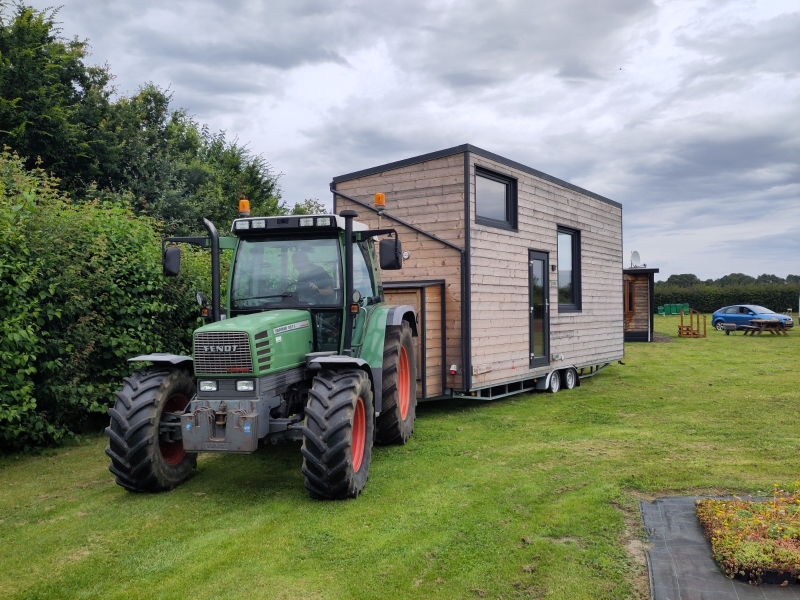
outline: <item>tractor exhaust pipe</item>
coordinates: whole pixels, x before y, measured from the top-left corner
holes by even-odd
[[[221,312],[220,305],[220,258],[219,235],[214,225],[207,219],[203,218],[203,222],[209,234],[211,255],[211,285],[212,299],[211,303],[212,317],[212,322],[217,322],[221,320],[220,316]]]
[[[353,297],[353,289],[354,285],[353,278],[353,219],[359,215],[354,210],[344,210],[338,215],[345,219],[345,313],[344,336],[342,354],[348,357],[351,353],[353,321],[353,314],[350,308]]]

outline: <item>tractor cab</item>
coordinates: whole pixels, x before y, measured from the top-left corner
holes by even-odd
[[[332,215],[238,219],[233,223],[233,232],[238,239],[231,271],[227,316],[231,318],[256,312],[290,309],[308,310],[313,323],[313,351],[339,351],[345,312],[353,304],[365,308],[383,301],[372,236],[352,241],[352,294],[346,303],[345,255],[343,251],[346,225],[343,218]],[[353,237],[357,238],[368,229],[362,224],[353,222]]]

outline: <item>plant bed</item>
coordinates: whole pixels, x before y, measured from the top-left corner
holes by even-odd
[[[697,515],[712,546],[712,555],[729,578],[741,579],[755,585],[763,583],[773,583],[784,585],[797,582],[800,577],[800,491],[796,483],[796,489],[789,491],[780,489],[775,484],[772,498],[758,501],[746,500],[736,497],[732,499],[703,499],[696,503]]]

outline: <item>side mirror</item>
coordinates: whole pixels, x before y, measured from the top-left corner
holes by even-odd
[[[164,251],[162,258],[163,274],[168,277],[173,277],[178,275],[180,271],[181,254],[179,246],[168,246]]]
[[[402,246],[399,238],[395,233],[395,237],[381,240],[379,244],[380,262],[380,268],[383,270],[398,270],[402,268]]]

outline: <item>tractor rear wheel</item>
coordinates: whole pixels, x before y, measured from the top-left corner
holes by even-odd
[[[416,406],[416,360],[411,327],[405,322],[400,326],[387,327],[384,346],[382,389],[382,409],[377,421],[377,443],[384,445],[391,444],[403,444],[413,435]]]
[[[318,499],[332,499],[355,498],[363,491],[368,477],[374,434],[374,413],[371,383],[366,373],[360,370],[324,371],[314,378],[305,412],[306,420],[303,430],[303,442],[301,450],[303,457],[302,471],[305,477],[305,485],[311,497]]]
[[[196,454],[184,452],[181,439],[175,440],[175,422],[180,433],[180,421],[179,417],[195,393],[195,381],[188,372],[178,369],[153,368],[136,372],[131,377],[125,378],[122,390],[116,393],[117,399],[115,406],[108,411],[111,418],[109,427],[104,430],[110,441],[105,453],[112,459],[109,469],[116,477],[117,484],[132,492],[158,492],[172,489],[185,481],[196,464]]]

